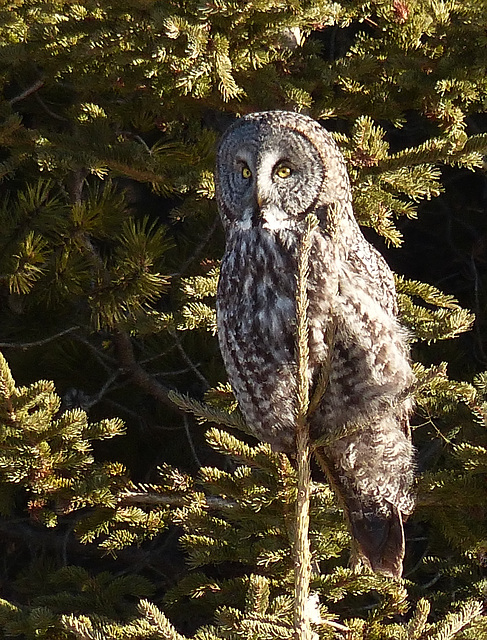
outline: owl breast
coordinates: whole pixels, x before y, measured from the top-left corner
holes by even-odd
[[[260,226],[246,230],[235,230],[228,234],[225,254],[221,266],[217,303],[218,334],[221,350],[230,381],[249,426],[258,438],[270,443],[275,450],[292,452],[294,448],[296,417],[295,302],[298,237],[291,231],[270,232]],[[328,348],[325,331],[330,315],[330,289],[336,288],[336,264],[334,247],[323,249],[324,239],[317,233],[314,250],[327,257],[315,263],[311,273],[309,290],[310,302],[310,358],[309,378],[312,385],[322,361],[326,360]]]
[[[259,227],[229,234],[219,280],[217,304],[218,335],[224,361],[233,389],[248,423],[258,438],[271,443],[278,450],[292,450],[294,439],[295,404],[293,391],[295,387],[295,376],[293,328],[295,309],[295,287],[293,275],[296,265],[292,252],[282,250],[276,242],[274,236]]]
[[[228,234],[225,254],[222,262],[217,301],[218,336],[225,365],[232,386],[249,426],[258,438],[271,444],[275,450],[293,452],[296,418],[295,302],[298,235],[289,231],[271,232],[259,227],[244,230],[235,230]],[[309,380],[312,389],[322,365],[330,358],[330,378],[326,392],[310,425],[312,437],[318,438],[351,422],[363,422],[395,403],[396,399],[412,380],[404,334],[390,313],[375,299],[376,289],[367,277],[367,273],[353,269],[354,260],[346,262],[334,243],[319,232],[313,236],[308,292],[309,306]],[[330,356],[327,333],[332,317],[336,326],[332,352]]]

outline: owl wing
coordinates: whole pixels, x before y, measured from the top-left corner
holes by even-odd
[[[379,572],[400,578],[405,547],[403,521],[410,510],[411,455],[408,424],[409,402],[399,402],[397,406],[390,408],[385,415],[369,416],[371,423],[335,442],[317,457],[332,483],[344,507],[354,541],[353,557]],[[337,349],[337,370],[335,383],[340,383],[342,392],[337,394],[341,403],[335,401],[334,406],[349,409],[352,422],[362,404],[369,396],[373,401],[373,392],[381,393],[381,386],[374,376],[375,372],[381,379],[383,371],[390,369],[389,381],[400,392],[406,384],[409,370],[405,334],[396,321],[398,309],[393,275],[383,256],[365,239],[358,228],[346,247],[346,262],[343,266],[340,295],[343,299],[347,317],[343,316],[345,340],[348,328],[355,339]],[[361,368],[367,349],[378,357],[370,365],[371,369]]]
[[[359,278],[370,286],[369,293],[391,316],[397,316],[398,310],[395,285],[393,274],[384,258],[377,249],[370,244],[364,237],[360,231],[356,236],[355,240],[349,248],[348,257],[348,266],[356,273]]]
[[[352,535],[351,566],[362,564],[369,567],[374,571],[397,578],[401,578],[405,546],[403,523],[403,515],[397,505],[384,501],[380,512],[376,505],[364,503],[362,496],[345,484],[339,470],[329,457],[324,449],[315,450],[315,456],[322,470],[327,477],[342,507]]]
[[[348,256],[350,269],[367,285],[369,295],[392,317],[397,318],[399,310],[398,309],[396,289],[393,273],[381,253],[365,239],[360,231],[350,247]],[[409,415],[411,411],[411,402],[407,401],[397,408],[397,420],[405,434],[410,437]],[[403,336],[407,336],[407,330],[403,329]]]

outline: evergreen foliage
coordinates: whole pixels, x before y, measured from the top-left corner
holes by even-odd
[[[410,333],[416,365],[414,438],[418,453],[417,508],[407,528],[408,548],[403,581],[348,569],[350,540],[333,493],[316,468],[310,489],[311,623],[316,637],[361,640],[487,640],[484,612],[486,555],[487,385],[485,342],[485,157],[487,153],[486,0],[393,0],[208,2],[15,0],[0,7],[0,346],[6,358],[0,356],[0,526],[3,536],[0,613],[0,636],[71,640],[293,638],[295,506],[299,473],[289,458],[250,438],[226,380],[217,348],[214,303],[222,243],[214,200],[213,167],[216,139],[235,116],[257,110],[288,109],[309,113],[331,129],[348,162],[357,218],[396,268],[401,316]]]
[[[0,511],[4,517],[13,515],[16,501],[21,501],[25,510],[34,521],[38,521],[49,527],[56,526],[59,514],[67,514],[85,507],[97,507],[110,508],[116,504],[118,491],[125,485],[125,469],[118,463],[94,462],[92,441],[114,437],[123,433],[123,424],[119,419],[103,420],[94,424],[88,422],[86,413],[79,409],[68,410],[58,417],[61,401],[54,391],[54,383],[41,380],[27,387],[16,387],[4,357],[0,353],[0,383],[1,447],[0,464],[2,485]]]

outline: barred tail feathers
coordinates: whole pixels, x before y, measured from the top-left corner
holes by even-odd
[[[352,566],[364,565],[376,572],[396,578],[400,578],[402,574],[405,544],[403,521],[409,513],[409,509],[401,511],[400,506],[380,496],[374,498],[364,495],[350,482],[345,482],[342,475],[338,473],[325,451],[321,449],[315,452],[316,457],[321,467],[326,474],[344,510],[351,534],[353,539],[351,561]]]

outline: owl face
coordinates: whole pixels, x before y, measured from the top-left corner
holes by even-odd
[[[259,227],[272,231],[295,228],[308,212],[313,211],[326,200],[328,175],[327,166],[331,166],[329,150],[333,150],[333,157],[341,156],[329,134],[314,121],[299,114],[275,111],[252,114],[241,119],[226,132],[219,147],[216,177],[217,198],[224,225],[244,230]]]

